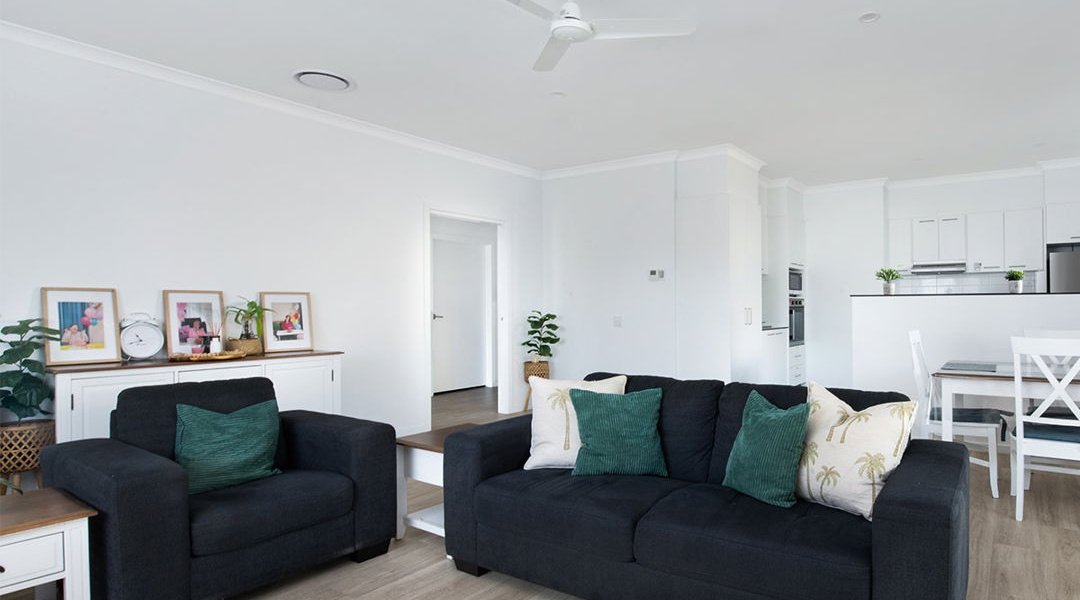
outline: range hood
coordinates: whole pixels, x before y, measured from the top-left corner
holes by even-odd
[[[939,274],[949,274],[964,273],[966,270],[966,262],[962,261],[958,262],[954,261],[930,261],[921,263],[915,263],[910,272],[914,275]]]

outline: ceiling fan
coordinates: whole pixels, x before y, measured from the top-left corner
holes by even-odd
[[[627,39],[683,36],[692,34],[696,27],[694,21],[687,19],[610,19],[587,21],[582,18],[579,5],[572,0],[564,3],[558,14],[531,0],[506,0],[512,4],[534,15],[550,22],[550,37],[533,67],[535,71],[552,71],[572,44],[593,40]]]

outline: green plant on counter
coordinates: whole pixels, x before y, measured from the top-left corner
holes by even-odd
[[[552,357],[551,346],[559,342],[560,338],[554,334],[559,328],[554,322],[556,315],[535,310],[527,318],[529,339],[521,344],[529,349],[530,353],[543,357]]]
[[[226,307],[226,314],[233,317],[234,323],[242,326],[242,331],[240,339],[260,339],[263,335],[264,321],[264,317],[267,312],[273,312],[273,310],[261,306],[255,301],[241,297],[241,300],[245,300],[246,304],[242,306],[230,306]]]
[[[1025,274],[1023,271],[1017,270],[1008,270],[1005,275],[1005,279],[1008,281],[1020,281],[1024,280]]]
[[[875,277],[886,283],[890,283],[903,277],[901,275],[896,269],[887,268],[882,268],[875,273]]]
[[[7,336],[18,336],[13,339],[0,340],[8,348],[0,354],[0,365],[9,365],[16,368],[0,372],[0,406],[11,411],[20,420],[40,414],[52,414],[42,408],[43,404],[51,398],[51,393],[44,380],[45,364],[30,357],[37,351],[43,348],[48,341],[60,341],[60,331],[39,325],[42,319],[26,319],[0,329],[0,334]]]

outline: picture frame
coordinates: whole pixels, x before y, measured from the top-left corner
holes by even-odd
[[[183,290],[164,290],[163,299],[165,312],[167,352],[170,356],[174,354],[194,354],[200,352],[203,345],[201,341],[204,337],[219,334],[224,320],[224,296],[222,291]]]
[[[297,351],[309,351],[314,349],[312,338],[312,315],[310,307],[310,292],[260,292],[260,305],[270,309],[264,317],[263,339],[265,353]]]
[[[117,301],[117,291],[113,288],[89,288],[43,287],[41,291],[42,311],[44,326],[60,330],[60,341],[48,341],[44,346],[46,366],[71,365],[119,362],[123,359],[120,351]]]

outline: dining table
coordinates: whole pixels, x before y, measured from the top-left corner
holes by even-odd
[[[948,361],[932,375],[940,383],[942,440],[953,441],[953,426],[952,415],[958,395],[975,395],[1013,398],[1015,394],[1014,362],[959,361]],[[1020,365],[1023,397],[1035,399],[1040,402],[1051,394],[1054,388],[1046,377],[1034,363],[1026,362]],[[1073,381],[1066,389],[1074,399],[1080,399],[1080,379]],[[1065,368],[1060,365],[1050,365],[1050,371],[1059,381],[1065,374]]]

